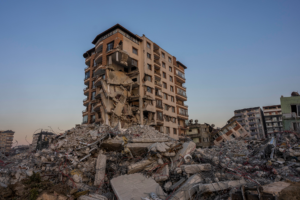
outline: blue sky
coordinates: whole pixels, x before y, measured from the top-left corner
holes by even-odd
[[[57,133],[70,128],[82,121],[84,77],[84,59],[81,54],[93,47],[91,43],[97,34],[118,23],[138,35],[144,34],[187,66],[186,72],[189,113],[191,119],[198,119],[200,123],[213,123],[220,127],[232,116],[234,110],[243,108],[279,104],[281,95],[289,96],[291,92],[300,90],[300,0],[281,1],[276,0],[264,1],[200,1],[181,1],[172,0],[157,1],[131,0],[114,1],[78,0],[24,1],[0,1],[0,129],[11,129],[16,131],[15,138],[21,144],[26,144],[25,135],[31,141],[33,132],[38,128],[49,129],[49,125]]]

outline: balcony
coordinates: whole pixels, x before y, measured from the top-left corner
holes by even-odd
[[[154,70],[155,75],[161,76],[160,70]]]
[[[176,85],[185,89],[186,89],[186,86],[185,88],[184,83],[181,83],[177,81],[175,81],[175,85]]]
[[[256,113],[253,112],[248,112],[247,115],[252,115]]]
[[[89,101],[86,97],[83,101],[83,105],[86,106],[89,104]]]
[[[180,101],[176,101],[176,104],[182,106],[186,107],[187,108],[189,106]]]
[[[99,99],[101,95],[100,96],[100,92],[101,90],[97,91],[96,91],[95,95],[95,99]]]
[[[100,111],[101,103],[102,102],[97,102],[94,107],[95,112],[96,111]]]
[[[156,108],[164,109],[163,108],[162,103],[158,104],[157,102],[156,104]]]
[[[234,115],[237,117],[244,115],[241,113],[239,113]]]
[[[86,109],[82,111],[83,116],[84,115],[87,114],[88,111]]]
[[[102,76],[99,76],[99,75],[95,77],[95,80],[94,85],[97,87],[101,85],[101,82]]]
[[[256,119],[255,118],[255,117],[249,117],[248,120]]]
[[[94,72],[94,74],[95,76],[100,75],[100,76],[105,74],[106,67],[101,65],[101,64],[98,65],[94,68],[96,68]]]
[[[88,65],[87,67],[84,68],[85,73],[86,72],[90,69]]]
[[[84,83],[85,85],[89,85],[89,83],[90,77],[85,77],[84,79]]]
[[[184,91],[177,90],[177,94],[178,94],[184,97],[187,97],[186,92]]]
[[[258,128],[254,127],[250,127],[250,130],[256,130]]]
[[[176,69],[175,71],[175,75],[176,75],[181,78],[184,79],[185,79],[185,74],[180,71]]]
[[[155,80],[155,85],[162,87],[162,85],[160,81]]]
[[[157,66],[161,66],[160,62],[158,61],[160,60],[155,60],[154,58],[154,64],[159,65]]]
[[[87,57],[89,58],[86,58],[85,63],[87,66],[90,66],[91,57]]]
[[[243,119],[244,118],[237,118],[236,121],[241,122]]]
[[[257,123],[255,122],[249,122],[249,125],[253,125]]]
[[[84,93],[84,95],[86,95],[87,96],[89,92],[89,88],[87,87],[83,89]]]
[[[156,44],[154,42],[153,47],[153,52],[159,56],[160,57],[159,49],[160,47]]]

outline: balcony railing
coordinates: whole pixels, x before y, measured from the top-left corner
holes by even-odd
[[[186,89],[185,85],[180,83],[176,81],[175,84],[178,86],[182,87]]]
[[[179,114],[185,116],[189,116],[187,112],[180,112],[179,110]]]
[[[156,107],[159,108],[163,109],[163,108],[162,104],[156,104]]]
[[[177,95],[178,94],[182,96],[187,97],[186,92],[182,91],[177,91]]]
[[[161,66],[160,62],[158,60],[154,60],[154,63],[160,66]]]
[[[89,112],[87,110],[83,110],[82,113]]]
[[[161,75],[160,71],[156,70],[155,71],[154,70],[155,74],[161,76]]]
[[[159,86],[163,86],[162,85],[159,81],[155,81],[155,84]]]
[[[185,74],[181,72],[178,70],[176,70],[176,75],[184,79],[185,79]]]

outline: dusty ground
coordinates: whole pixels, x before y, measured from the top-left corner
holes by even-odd
[[[297,183],[291,183],[291,185],[281,191],[278,199],[281,200],[300,200],[300,184],[299,182]]]

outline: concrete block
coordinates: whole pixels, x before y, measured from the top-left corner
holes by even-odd
[[[129,167],[128,165],[128,174],[131,174],[142,171],[143,169],[154,162],[155,161],[146,160],[145,160],[138,162],[130,165]]]
[[[177,152],[176,156],[172,158],[174,165],[173,163],[173,167],[172,170],[178,167],[182,164],[183,164],[184,159],[183,158],[185,155],[190,154],[196,149],[196,144],[194,142],[190,141],[191,142],[186,142],[182,144],[183,148]]]
[[[126,175],[120,176],[112,179],[111,181],[111,185],[115,193],[119,200],[141,200],[141,198],[149,197],[149,194],[152,192],[156,194],[159,198],[164,199],[165,195],[162,189],[159,184],[155,182],[152,178],[148,178],[139,173],[135,173],[137,174]]]
[[[99,154],[97,159],[96,166],[96,172],[94,184],[95,186],[99,186],[100,184],[103,185],[105,175],[106,163],[106,156],[107,155]]]
[[[211,169],[211,165],[209,164],[194,164],[192,165],[181,165],[181,169],[187,173],[189,174],[193,174],[203,171],[210,171]]]

